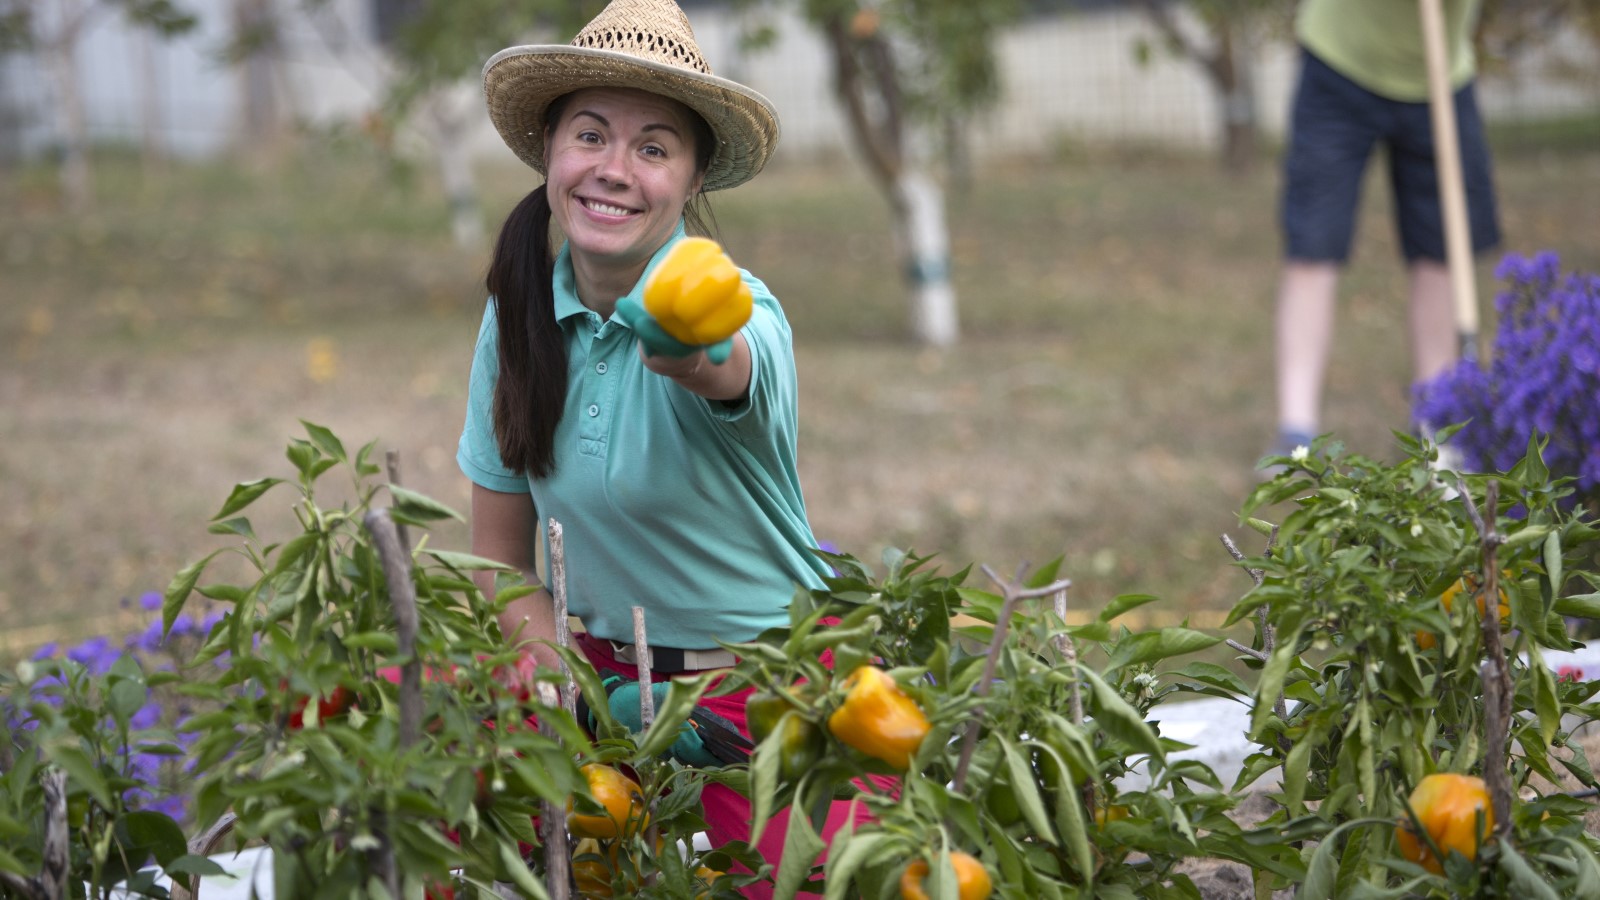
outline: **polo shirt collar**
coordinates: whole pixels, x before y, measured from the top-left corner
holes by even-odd
[[[595,315],[578,298],[575,287],[575,275],[570,256],[570,245],[564,242],[554,265],[553,289],[554,297],[554,316],[557,322],[562,322],[571,317],[583,315]],[[627,295],[637,300],[642,292],[642,287],[651,272],[666,254],[671,246],[686,235],[684,221],[680,218],[673,233],[647,264],[643,274]]]

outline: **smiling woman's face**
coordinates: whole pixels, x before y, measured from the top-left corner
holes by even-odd
[[[567,96],[559,116],[547,134],[547,192],[554,220],[567,238],[575,268],[592,279],[636,280],[649,260],[673,233],[687,203],[699,190],[703,179],[696,162],[695,113],[675,101],[643,91],[615,88],[584,89]]]

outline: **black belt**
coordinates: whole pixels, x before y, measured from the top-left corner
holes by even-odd
[[[697,671],[733,667],[737,662],[737,658],[732,652],[719,648],[704,650],[688,650],[667,647],[651,646],[649,650],[650,666],[653,671],[672,672]],[[620,662],[637,664],[638,659],[635,645],[616,641],[606,641],[612,649],[615,659]]]

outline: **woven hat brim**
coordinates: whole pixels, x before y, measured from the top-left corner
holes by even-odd
[[[769,100],[737,82],[612,51],[562,45],[529,45],[508,48],[495,54],[484,66],[483,83],[490,119],[509,148],[527,164],[544,174],[544,121],[549,104],[561,96],[588,87],[617,87],[634,88],[676,99],[703,117],[718,141],[705,174],[704,191],[726,189],[748,181],[764,167],[779,139],[778,117]]]

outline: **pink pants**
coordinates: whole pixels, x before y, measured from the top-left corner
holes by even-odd
[[[732,841],[746,841],[751,833],[751,806],[747,799],[725,785],[708,784],[701,796],[709,843],[714,848]],[[616,660],[610,643],[581,633],[574,635],[574,642],[602,675],[612,672],[631,678],[637,678],[637,666]],[[745,714],[745,701],[754,688],[746,688],[732,693],[702,700],[703,707],[734,724],[746,738],[750,737]],[[776,868],[781,858],[790,812],[787,807],[776,812],[763,831],[756,848],[764,860]],[[846,822],[862,823],[869,818],[864,805],[854,801],[834,801],[820,836],[826,844]],[[771,885],[759,884],[745,888],[744,896],[758,900],[769,900],[773,895]],[[879,791],[893,790],[893,780],[873,775],[874,784]],[[652,682],[663,682],[686,672],[662,673],[652,672]],[[831,651],[822,658],[825,665],[831,665]],[[825,859],[826,850],[812,864]]]

